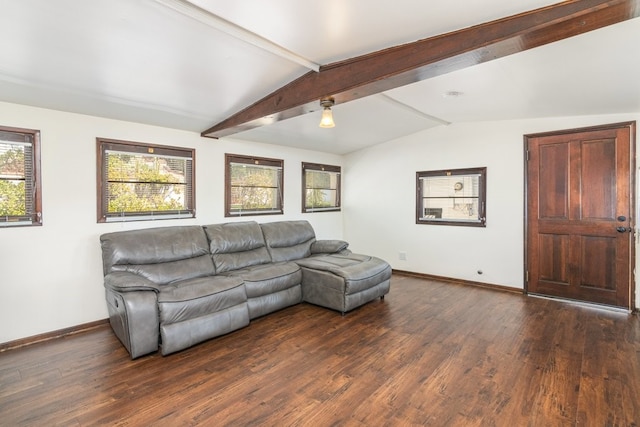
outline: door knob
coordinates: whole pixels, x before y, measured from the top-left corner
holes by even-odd
[[[620,226],[616,228],[616,231],[623,233],[627,231],[630,232],[632,231],[632,228],[630,227],[627,228],[627,227]]]

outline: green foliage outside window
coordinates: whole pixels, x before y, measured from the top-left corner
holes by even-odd
[[[341,206],[340,193],[341,166],[337,166],[302,162],[302,169],[303,191],[303,201],[302,212],[339,211]]]
[[[97,138],[98,164],[97,176],[98,210],[98,222],[147,220],[156,219],[195,218],[195,150],[186,148],[101,138]]]
[[[251,215],[274,215],[283,213],[283,178],[284,160],[233,154],[226,153],[225,158],[225,217]]]
[[[278,203],[278,193],[279,169],[268,167],[255,166],[240,164],[231,164],[231,210],[254,210],[277,209]]]
[[[0,180],[0,216],[22,216],[26,215],[26,209],[25,186],[23,181],[17,182],[16,181]]]
[[[26,209],[25,168],[25,153],[23,147],[9,144],[0,143],[0,175],[0,216],[23,216],[27,214]]]
[[[124,153],[108,153],[108,213],[131,212],[142,212],[165,211],[186,210],[185,203],[186,179],[186,160],[180,159],[171,159],[154,156],[147,156]]]
[[[336,188],[335,179],[336,178],[329,173],[320,171],[308,170],[306,172],[306,205],[309,209],[310,207],[318,208],[335,207],[335,188]]]

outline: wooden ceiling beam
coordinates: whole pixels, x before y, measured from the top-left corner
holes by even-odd
[[[334,98],[336,104],[347,102],[523,51],[624,21],[640,16],[640,0],[570,0],[539,9],[456,31],[322,66],[319,72],[311,71],[212,127],[201,134],[206,137],[219,138],[289,118],[320,110],[319,100],[329,97]]]

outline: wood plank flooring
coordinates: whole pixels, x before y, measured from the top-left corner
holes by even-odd
[[[640,426],[640,322],[637,316],[481,288],[427,280],[395,274],[389,295],[342,316],[336,312],[304,303],[253,321],[248,327],[164,358],[157,353],[132,361],[107,325],[84,333],[0,353],[0,426],[72,426],[115,425],[138,426],[414,426]]]

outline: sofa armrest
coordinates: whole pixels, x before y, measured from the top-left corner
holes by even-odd
[[[118,271],[107,274],[104,278],[104,286],[108,289],[119,292],[146,291],[150,291],[159,292],[160,288],[157,284],[139,275],[128,272]]]
[[[338,253],[346,250],[349,244],[348,242],[341,240],[317,240],[311,244],[311,254],[325,254]]]

